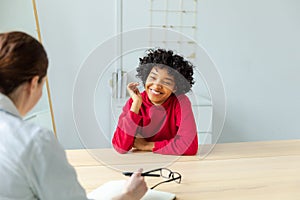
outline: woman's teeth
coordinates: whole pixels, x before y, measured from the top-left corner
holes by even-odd
[[[156,94],[160,94],[160,92],[153,89],[150,89],[152,93]]]

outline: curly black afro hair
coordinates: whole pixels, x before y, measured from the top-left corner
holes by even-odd
[[[169,74],[173,76],[175,81],[176,87],[176,94],[184,94],[190,91],[191,88],[194,83],[193,72],[194,67],[192,63],[186,60],[180,55],[174,54],[172,50],[167,50],[158,48],[160,49],[150,49],[146,51],[146,56],[140,59],[139,65],[136,69],[137,73],[136,77],[142,80],[143,84],[145,85],[147,77],[154,66],[162,68],[167,68]]]

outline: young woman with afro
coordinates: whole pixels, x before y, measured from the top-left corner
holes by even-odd
[[[140,83],[132,82],[128,84],[127,89],[131,98],[127,101],[119,118],[117,127],[114,133],[112,141],[113,146],[118,153],[125,153],[131,150],[151,151],[158,154],[175,155],[196,155],[198,148],[198,141],[195,121],[190,100],[185,94],[189,91],[194,83],[193,76],[193,65],[181,56],[176,54],[172,50],[158,49],[149,49],[144,57],[140,59],[139,65],[136,70],[137,72],[137,78],[141,79],[145,89],[142,93],[136,88]]]

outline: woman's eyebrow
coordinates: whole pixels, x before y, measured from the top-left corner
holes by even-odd
[[[174,82],[174,79],[172,78],[166,77],[162,80]],[[152,71],[149,73],[154,75],[157,76],[158,76],[158,73],[156,73]]]
[[[171,77],[166,77],[163,79],[164,81],[171,81],[171,82],[174,82],[174,78]],[[158,70],[157,68],[154,68],[154,69],[156,72],[153,71],[151,71],[150,74],[152,74],[157,76],[159,75]],[[156,72],[157,72],[157,73]]]
[[[169,81],[174,82],[174,80],[175,79],[166,77],[165,79],[164,77],[164,80],[168,80]]]
[[[150,73],[154,75],[158,75],[159,74],[152,71]]]

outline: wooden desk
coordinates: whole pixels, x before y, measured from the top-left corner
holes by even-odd
[[[138,169],[141,165],[144,169],[157,167],[163,165],[182,174],[182,184],[177,184],[172,182],[161,185],[156,188],[159,190],[168,191],[176,194],[178,200],[192,200],[196,199],[215,200],[225,199],[232,200],[260,199],[263,200],[275,199],[294,200],[300,200],[300,140],[289,140],[285,141],[255,142],[235,143],[217,144],[207,156],[189,156],[181,157],[163,156],[150,153],[144,155],[140,153],[120,155],[115,153],[113,149],[104,149],[91,151],[83,150],[67,150],[67,157],[77,172],[79,181],[88,193],[100,185],[110,180],[126,179],[120,172],[120,170],[129,169]],[[146,177],[146,181],[149,186],[153,185],[157,182],[159,178],[152,178]],[[106,159],[105,162],[97,161],[99,159]],[[106,166],[106,163],[111,163],[110,167]]]

